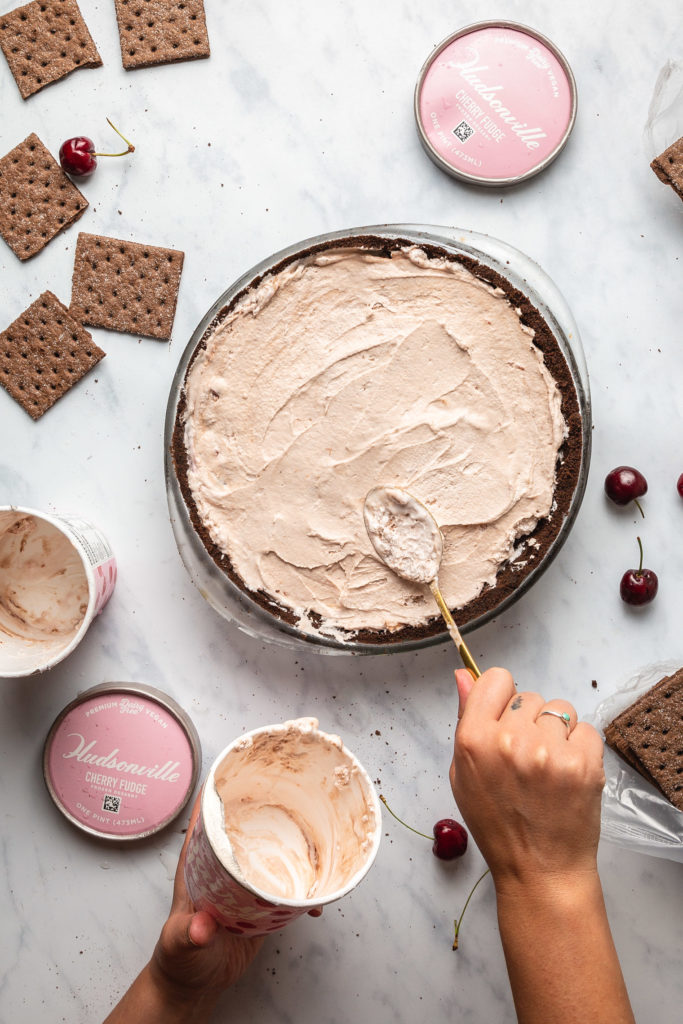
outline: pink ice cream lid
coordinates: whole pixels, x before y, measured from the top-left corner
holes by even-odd
[[[201,761],[199,738],[189,717],[171,697],[151,687],[133,683],[106,683],[86,691],[69,704],[53,723],[45,743],[43,765],[46,785],[57,806],[71,822],[86,832],[106,839],[133,840],[148,836],[167,826],[184,808],[197,782]]]
[[[421,70],[415,93],[415,115],[421,140],[428,154],[443,170],[460,179],[489,186],[511,185],[525,180],[547,167],[561,151],[571,132],[576,117],[577,95],[573,74],[564,56],[547,38],[525,26],[509,22],[484,22],[462,28],[438,45]]]

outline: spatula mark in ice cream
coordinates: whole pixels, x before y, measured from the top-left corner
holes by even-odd
[[[341,890],[366,864],[377,826],[366,779],[337,736],[321,732],[314,718],[298,719],[245,737],[234,745],[214,771],[212,786],[219,801],[207,800],[204,812],[213,848],[234,876],[272,901],[323,901],[331,894]]]
[[[88,584],[81,560],[70,541],[54,526],[29,515],[5,513],[8,526],[0,522],[0,634],[35,642],[63,644],[78,631],[87,610],[88,600]]]
[[[318,887],[318,875],[319,855],[316,842],[305,819],[299,814],[282,804],[268,802],[236,805],[224,802],[225,825],[235,858],[244,876],[256,887],[275,896],[291,899],[309,899],[315,895]]]

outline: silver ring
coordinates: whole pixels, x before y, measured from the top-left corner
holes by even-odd
[[[542,715],[551,715],[560,719],[564,723],[567,728],[568,734],[571,732],[571,715],[567,712],[561,712],[550,709],[542,711],[537,717],[537,721]]]

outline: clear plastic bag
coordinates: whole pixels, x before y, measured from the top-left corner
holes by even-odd
[[[670,59],[665,62],[658,75],[649,107],[647,120],[644,130],[644,144],[648,160],[654,159],[683,135],[683,61]]]
[[[635,851],[683,862],[683,812],[679,811],[657,790],[611,749],[605,747],[605,766],[606,784],[603,792],[601,834],[602,838]],[[623,687],[602,702],[588,720],[603,734],[605,728],[614,718],[663,677],[672,674],[680,668],[679,664],[663,662],[644,667]]]

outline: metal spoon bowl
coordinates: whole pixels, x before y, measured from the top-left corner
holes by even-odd
[[[436,601],[451,637],[456,645],[463,663],[475,679],[481,674],[441,594],[438,583],[438,573],[443,555],[443,538],[438,524],[426,506],[407,491],[397,487],[381,486],[370,490],[366,496],[363,510],[366,529],[374,549],[380,559],[399,576],[414,583],[428,585]]]

